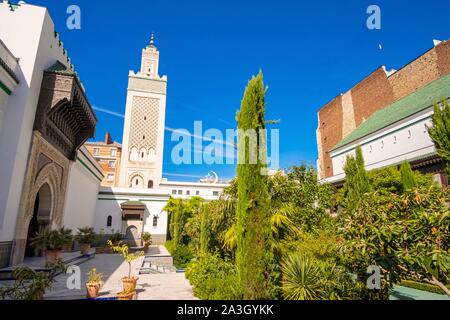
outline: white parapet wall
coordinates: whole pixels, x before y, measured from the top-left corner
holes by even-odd
[[[64,218],[63,223],[64,227],[72,229],[75,234],[78,228],[85,227],[95,227],[97,200],[101,180],[105,176],[99,164],[90,154],[84,146],[78,151],[76,161],[71,164],[68,182],[66,202],[65,200]]]

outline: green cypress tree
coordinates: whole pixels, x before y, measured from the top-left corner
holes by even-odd
[[[202,213],[200,229],[200,252],[204,254],[208,253],[209,251],[209,243],[211,235],[210,236],[209,219],[209,205],[205,203],[202,207],[201,211]]]
[[[354,210],[359,204],[364,194],[370,191],[371,187],[370,186],[368,175],[365,169],[365,165],[361,147],[359,145],[356,149],[356,157],[348,156],[344,167],[344,171],[346,175],[346,181],[344,186],[346,189],[346,201],[345,201],[347,209],[350,211]]]
[[[415,178],[414,177],[414,173],[408,161],[405,161],[401,164],[400,169],[401,178],[403,189],[404,191],[411,190],[416,186]]]
[[[271,292],[271,269],[273,256],[271,249],[271,233],[269,203],[269,195],[266,176],[262,173],[268,168],[266,160],[267,154],[265,136],[260,130],[265,129],[264,115],[265,111],[265,90],[262,72],[255,76],[249,82],[244,94],[240,110],[237,115],[239,133],[238,138],[238,154],[240,160],[237,167],[238,193],[236,230],[237,245],[236,262],[239,272],[241,288],[244,299],[252,300],[269,299]],[[250,139],[245,138],[244,132],[249,133],[248,129],[257,136],[257,150],[251,147]],[[251,162],[255,157],[257,161]]]
[[[446,174],[449,179],[450,177],[450,104],[448,100],[442,100],[442,109],[436,102],[434,105],[434,113],[432,118],[433,122],[433,126],[428,129],[429,134],[435,145],[438,155],[442,158],[444,165],[444,169]]]
[[[173,220],[173,241],[176,248],[182,246],[183,244],[183,240],[184,218],[184,208],[182,200],[180,199],[177,203],[173,215],[174,213]]]

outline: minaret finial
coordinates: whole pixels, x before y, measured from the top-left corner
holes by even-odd
[[[154,32],[152,32],[150,41],[150,45],[151,47],[155,47],[154,40]]]

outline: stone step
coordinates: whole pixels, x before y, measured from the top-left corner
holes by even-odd
[[[74,257],[69,258],[63,261],[64,266],[67,267],[73,265],[80,265],[94,258],[95,258],[95,250],[90,250],[92,251],[85,255],[80,254]],[[10,281],[14,280],[13,273],[14,269],[18,267],[17,266],[15,267],[11,267],[5,268],[0,270],[0,281]],[[36,267],[30,266],[30,268],[37,272],[46,272],[48,273],[52,270],[48,268]],[[61,272],[57,274],[57,275],[61,273]]]

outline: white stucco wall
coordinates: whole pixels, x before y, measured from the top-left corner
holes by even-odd
[[[185,199],[189,198],[193,196],[199,196],[206,200],[217,200],[222,193],[225,188],[229,186],[229,184],[219,183],[204,183],[186,182],[164,181],[160,185],[160,189],[168,190],[171,196],[175,198],[180,198]],[[187,191],[190,191],[188,196]],[[219,194],[215,195],[216,191]],[[180,190],[182,193],[178,194]],[[197,191],[200,193],[197,195]]]
[[[426,126],[431,126],[432,122],[431,118],[433,113],[432,107],[425,110],[358,140],[346,146],[333,150],[330,154],[332,159],[334,176],[326,180],[331,182],[343,179],[345,176],[343,169],[347,155],[354,155],[356,147],[360,144],[367,170],[391,166],[398,164],[406,160],[410,161],[422,156],[431,155],[436,152],[434,145],[428,133]]]
[[[100,167],[96,161],[83,146],[78,152],[76,162],[72,162],[69,175],[64,214],[63,225],[68,228],[72,229],[75,234],[79,227],[95,227],[97,199],[100,183],[104,176]]]
[[[167,191],[152,189],[151,191],[143,189],[119,188],[113,188],[101,187],[98,197],[97,204],[95,224],[95,228],[97,232],[112,233],[113,229],[120,232],[122,224],[122,213],[120,205],[125,202],[130,201],[139,201],[145,203],[146,206],[144,222],[144,232],[149,232],[153,235],[166,235],[167,229],[167,213],[163,209],[170,197]],[[111,228],[107,228],[107,219],[110,214],[112,218],[112,224]],[[153,227],[153,217],[155,214],[158,218],[158,222],[157,227]]]
[[[63,45],[59,46],[59,38],[55,36],[54,24],[46,8],[27,4],[20,5],[15,11],[11,11],[8,3],[0,2],[0,37],[6,46],[19,61],[16,71],[20,83],[15,90],[13,95],[9,96],[4,107],[3,122],[0,133],[0,147],[2,151],[0,155],[0,241],[9,241],[13,239],[21,194],[29,153],[33,126],[43,73],[42,72],[58,60],[67,65],[67,56],[63,51]]]

